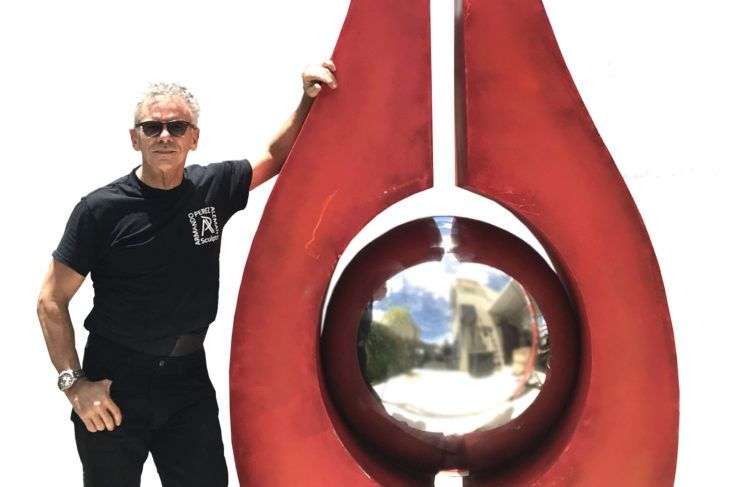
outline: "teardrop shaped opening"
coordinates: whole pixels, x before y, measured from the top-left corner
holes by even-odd
[[[559,278],[534,248],[512,234],[487,223],[463,217],[443,216],[417,219],[395,227],[366,245],[344,268],[326,309],[320,348],[325,381],[336,411],[365,447],[412,468],[433,473],[447,469],[492,470],[536,445],[560,416],[569,398],[576,375],[578,342],[575,317]]]

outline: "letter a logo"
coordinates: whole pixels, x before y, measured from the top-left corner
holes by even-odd
[[[213,225],[213,221],[211,217],[207,216],[201,216],[202,222],[201,233],[201,237],[205,236],[207,230],[212,234],[213,234],[217,233]]]

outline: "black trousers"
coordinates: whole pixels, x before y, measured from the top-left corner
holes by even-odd
[[[164,487],[225,487],[229,481],[221,436],[215,392],[208,375],[204,350],[179,357],[160,357],[133,351],[91,334],[85,350],[83,368],[89,380],[111,379],[111,397],[123,413],[122,424],[113,431],[89,432],[75,412],[70,415],[74,425],[76,442],[83,469],[83,482],[85,487],[128,487],[139,486],[143,465],[150,451]]]

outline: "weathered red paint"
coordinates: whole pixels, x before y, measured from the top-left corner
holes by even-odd
[[[425,0],[353,0],[333,55],[340,88],[320,95],[310,112],[268,202],[248,258],[238,300],[232,344],[230,383],[233,444],[240,482],[244,486],[297,486],[432,485],[432,478],[393,467],[364,452],[344,427],[334,428],[340,421],[327,403],[328,397],[321,377],[319,347],[321,309],[334,267],[348,243],[367,222],[398,200],[432,186],[429,1]]]
[[[660,273],[648,236],[630,194],[595,129],[567,71],[539,0],[467,0],[460,10],[457,38],[457,184],[501,203],[525,222],[547,249],[577,311],[581,333],[578,383],[567,410],[551,433],[521,457],[505,463],[492,444],[468,434],[463,443],[470,466],[484,466],[497,459],[496,467],[472,473],[467,485],[622,486],[655,486],[673,483],[677,445],[678,389],[674,343]],[[431,485],[432,479],[387,461],[355,437],[330,402],[321,369],[319,323],[321,308],[337,258],[357,232],[373,217],[397,201],[432,185],[428,0],[353,0],[333,57],[339,69],[340,89],[322,94],[313,107],[267,205],[246,266],[236,314],[230,374],[234,455],[242,485],[283,486]]]
[[[623,180],[595,128],[567,70],[541,3],[537,0],[466,0],[458,24],[457,75],[458,140],[466,142],[458,150],[458,185],[497,201],[518,216],[536,235],[551,256],[578,310],[583,340],[578,387],[571,404],[571,410],[551,436],[523,464],[471,480],[471,485],[608,486],[670,486],[674,481],[678,432],[678,381],[672,329],[659,268],[643,222]]]

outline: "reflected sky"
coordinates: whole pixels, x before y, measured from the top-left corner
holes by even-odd
[[[373,302],[373,320],[381,320],[387,310],[395,306],[403,306],[409,308],[414,319],[420,324],[423,340],[432,343],[439,343],[450,337],[452,313],[449,304],[450,294],[454,279],[461,278],[473,280],[499,293],[512,279],[504,273],[485,265],[473,263],[459,263],[452,254],[447,254],[441,262],[429,262],[410,267],[388,280],[386,284],[387,292],[384,298]],[[445,278],[452,275],[452,279]]]
[[[467,262],[460,263],[451,251],[453,247],[452,233],[454,217],[441,216],[432,218],[441,234],[441,247],[446,251],[441,261],[423,263],[406,269],[389,279],[386,284],[387,294],[381,299],[373,302],[373,320],[381,320],[387,310],[395,306],[405,306],[411,310],[413,318],[420,324],[423,340],[432,343],[440,343],[451,337],[451,310],[449,304],[450,293],[455,279],[460,278],[473,280],[499,293],[512,279],[501,271],[482,264]]]

